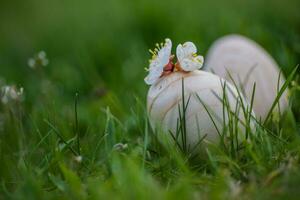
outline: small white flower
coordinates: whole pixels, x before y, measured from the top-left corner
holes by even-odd
[[[170,39],[165,39],[165,43],[163,44],[156,44],[157,48],[154,49],[154,51],[149,50],[152,54],[152,58],[150,61],[149,70],[148,68],[149,73],[148,76],[144,79],[146,83],[146,84],[151,85],[153,84],[160,78],[164,71],[164,67],[170,62],[171,53],[172,43]]]
[[[41,51],[37,53],[33,58],[29,58],[28,61],[28,65],[29,67],[34,69],[38,67],[43,66],[43,67],[48,65],[49,63],[49,59],[48,61],[47,56],[45,52],[45,51]]]
[[[40,51],[37,56],[40,60],[41,61],[41,65],[43,66],[47,66],[49,62],[46,56],[46,55],[45,51]]]
[[[34,58],[30,58],[29,60],[28,58],[28,66],[31,68],[35,68],[36,62]]]
[[[113,148],[115,151],[123,151],[127,149],[128,148],[128,144],[118,143],[114,145]]]
[[[181,44],[178,45],[176,51],[177,58],[178,60],[177,67],[185,71],[193,71],[201,68],[203,64],[204,60],[203,56],[197,55],[197,49],[193,42],[185,42],[183,45]]]
[[[24,91],[22,87],[18,90],[15,86],[6,86],[8,85],[1,87],[1,91],[0,95],[2,103],[5,104],[9,103],[11,101],[21,101],[23,97],[23,93]]]
[[[79,155],[80,156],[75,156],[74,159],[77,163],[81,163],[83,159],[83,157]]]
[[[41,60],[46,58],[46,54],[45,51],[40,51],[37,56],[40,60],[41,58]]]

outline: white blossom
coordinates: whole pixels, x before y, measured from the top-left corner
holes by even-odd
[[[1,102],[4,104],[6,104],[12,101],[21,101],[23,97],[24,88],[23,90],[22,86],[20,89],[18,89],[14,86],[10,86],[6,85],[1,87],[1,94],[0,92]]]
[[[203,64],[204,60],[203,56],[199,55],[197,55],[197,49],[194,43],[190,42],[185,42],[182,46],[182,44],[177,45],[176,53],[178,61],[177,65],[181,70],[186,71],[193,71],[201,68]]]
[[[38,67],[44,67],[48,65],[49,63],[49,59],[48,61],[47,56],[45,52],[46,51],[42,51],[38,52],[34,57],[28,59],[28,65],[29,67],[34,69]]]
[[[165,39],[165,43],[163,44],[156,44],[157,48],[154,49],[154,51],[150,50],[151,54],[152,52],[152,57],[150,61],[149,70],[148,68],[149,73],[145,79],[146,84],[151,85],[155,83],[161,76],[163,74],[164,68],[169,62],[170,61],[171,53],[172,43],[170,39]]]
[[[127,149],[128,148],[128,144],[118,143],[114,145],[113,148],[114,150],[119,151],[123,151]]]
[[[83,159],[83,157],[79,155],[80,156],[75,156],[74,159],[77,163],[81,163]]]

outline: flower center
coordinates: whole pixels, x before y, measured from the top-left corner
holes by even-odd
[[[165,75],[167,75],[173,72],[175,67],[173,61],[174,56],[172,56],[174,55],[170,56],[168,64],[165,65],[163,69],[163,73],[162,76]]]

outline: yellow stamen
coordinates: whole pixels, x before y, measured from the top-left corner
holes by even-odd
[[[153,50],[149,49],[149,52],[152,54],[154,54]]]

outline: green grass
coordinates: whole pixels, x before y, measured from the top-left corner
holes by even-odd
[[[105,2],[93,0],[88,1],[60,0],[45,1],[30,0],[26,1],[1,2],[0,11],[0,85],[9,84],[24,88],[24,100],[0,105],[0,199],[265,199],[295,199],[299,198],[300,176],[300,106],[299,71],[293,71],[300,62],[300,19],[299,10],[300,4],[298,0],[283,1],[275,0],[259,1],[241,1],[233,0],[221,2],[213,1],[180,0],[128,1],[114,0]],[[143,81],[149,57],[148,49],[166,37],[171,38],[175,44],[189,40],[196,44],[200,54],[205,55],[211,43],[217,38],[230,33],[240,33],[253,39],[263,46],[277,61],[285,77],[295,73],[287,82],[283,89],[289,86],[290,100],[290,109],[282,116],[270,112],[266,121],[257,123],[258,127],[253,138],[254,130],[247,129],[251,142],[242,143],[243,148],[224,139],[223,145],[211,145],[204,154],[195,158],[189,154],[187,146],[175,145],[167,137],[170,133],[161,134],[152,130],[145,111],[147,88]],[[49,65],[36,70],[29,68],[26,61],[41,50],[45,50],[49,61]],[[230,128],[220,131],[221,137],[227,131],[232,137],[229,141],[234,142],[237,120],[232,112]],[[252,106],[243,108],[249,126]],[[178,126],[184,142],[184,112],[181,113],[183,124]],[[222,98],[226,108],[226,96]],[[272,107],[278,106],[276,100]],[[182,112],[186,109],[183,103]]]

